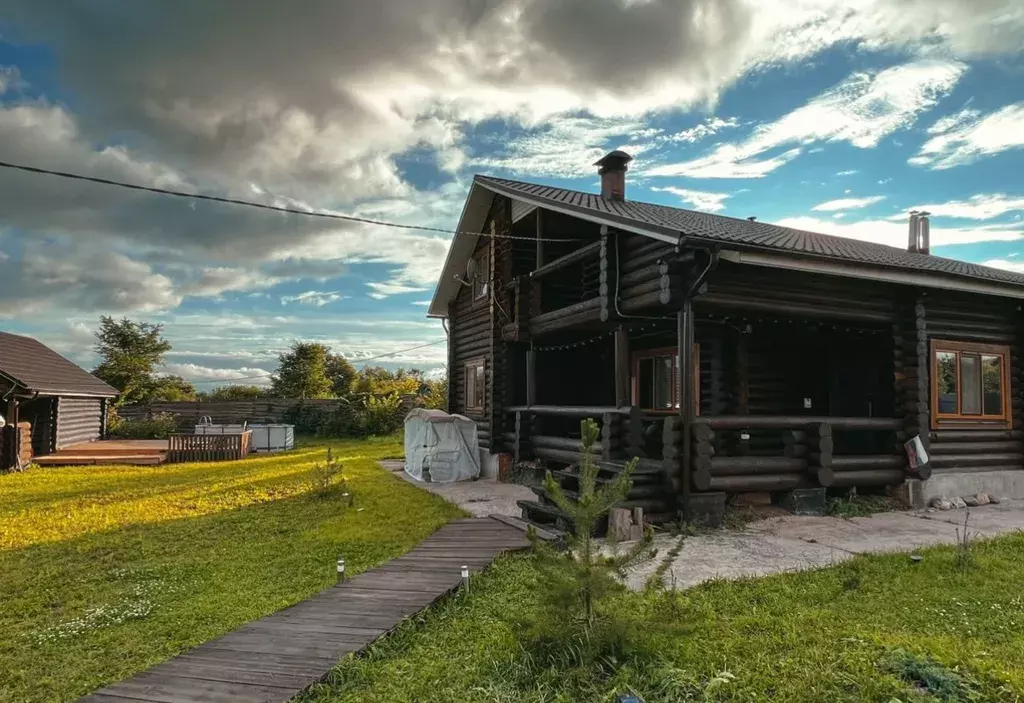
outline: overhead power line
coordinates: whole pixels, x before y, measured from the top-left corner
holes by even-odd
[[[442,339],[431,342],[363,359],[352,359],[351,362],[359,364],[391,357],[411,351],[446,343],[448,339]],[[268,378],[272,375],[269,371],[267,374],[226,379],[212,379],[200,381],[192,381],[193,385],[207,383],[226,383],[243,380],[262,379]]]
[[[357,223],[402,229],[456,235],[460,234],[532,241],[557,242],[578,241],[573,239],[559,239],[528,236],[519,236],[503,233],[456,231],[431,226],[403,224],[344,214],[312,211],[273,205],[238,199],[166,189],[83,175],[0,161],[0,167],[36,174],[46,175],[163,195],[249,207],[303,216],[339,220]]]

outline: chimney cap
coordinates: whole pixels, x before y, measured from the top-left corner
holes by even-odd
[[[620,150],[613,150],[593,164],[600,167],[600,173],[609,170],[616,170],[620,169],[625,170],[627,164],[633,160],[632,156],[625,152]]]

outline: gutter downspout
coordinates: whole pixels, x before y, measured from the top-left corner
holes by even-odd
[[[447,316],[441,318],[442,326],[446,334],[447,346],[447,366],[448,386],[446,396],[446,404],[445,411],[450,413],[453,405],[453,394],[454,382],[453,361],[453,351],[449,319]]]
[[[681,462],[682,494],[682,521],[687,524],[690,520],[690,506],[692,463],[692,426],[694,419],[693,349],[694,343],[694,326],[692,301],[699,293],[711,271],[717,266],[719,254],[717,249],[709,249],[709,263],[696,278],[684,295],[682,307],[678,314],[677,320],[679,360],[677,379],[678,416],[683,434],[683,442]],[[682,234],[676,248],[677,254],[681,253],[686,240]]]

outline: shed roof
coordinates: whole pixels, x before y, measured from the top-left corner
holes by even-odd
[[[43,395],[113,397],[119,395],[117,390],[33,338],[0,331],[0,375],[6,377],[26,391]]]
[[[820,262],[823,273],[880,279],[885,272],[906,272],[906,283],[943,288],[960,281],[966,290],[1024,298],[1024,275],[1017,273],[933,255],[909,252],[901,248],[759,222],[632,200],[612,200],[596,194],[532,183],[479,175],[475,177],[458,231],[478,231],[487,208],[476,202],[499,194],[539,207],[558,211],[616,229],[635,233],[675,243],[682,234],[691,240],[717,244],[727,250],[774,255],[774,263],[768,264],[752,255],[736,259],[741,262],[786,266],[779,258]],[[450,298],[457,289],[449,284],[454,274],[462,270],[477,238],[460,233],[454,241],[428,314],[443,317]],[[814,270],[813,266],[795,265],[791,267]]]

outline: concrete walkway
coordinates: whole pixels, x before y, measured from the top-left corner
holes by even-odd
[[[473,481],[463,481],[451,483],[436,483],[416,481],[404,471],[404,463],[399,460],[386,460],[380,462],[382,467],[400,476],[417,487],[434,493],[477,517],[497,515],[519,518],[522,511],[515,503],[519,500],[534,500],[535,496],[530,488],[519,484],[497,482],[496,478],[483,478]]]
[[[771,518],[752,524],[742,531],[720,530],[685,538],[681,551],[672,561],[663,578],[665,586],[683,589],[714,578],[730,579],[829,566],[861,553],[902,552],[925,546],[955,543],[957,527],[963,528],[966,509],[965,510],[880,513],[868,518],[796,517]],[[969,531],[981,537],[989,537],[1024,529],[1024,499],[970,508]],[[660,535],[654,540],[660,557],[630,573],[628,582],[629,588],[640,589],[678,541],[678,536]]]

